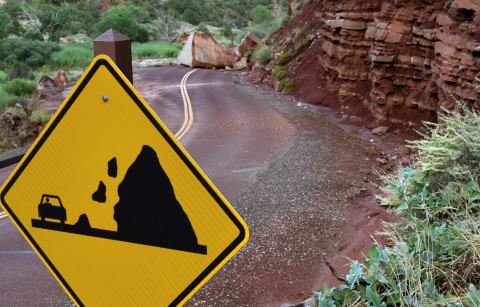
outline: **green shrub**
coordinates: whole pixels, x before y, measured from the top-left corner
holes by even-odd
[[[287,77],[279,81],[278,88],[278,90],[284,94],[288,94],[294,91],[294,80]]]
[[[202,23],[198,26],[197,31],[200,32],[201,32],[207,35],[212,35],[211,31],[207,28],[205,23]]]
[[[0,70],[0,83],[1,83],[5,81],[7,77],[7,73],[4,71]]]
[[[32,112],[29,118],[30,122],[34,123],[35,124],[43,124],[47,123],[50,119],[52,115],[52,113],[48,111],[44,110],[36,110]]]
[[[21,5],[21,2],[17,0],[6,0],[4,4],[2,6],[2,10],[11,17],[14,18],[20,17],[23,12]]]
[[[204,21],[201,15],[196,11],[190,8],[188,8],[183,14],[183,20],[194,25],[198,25],[200,22]]]
[[[93,52],[92,50],[81,45],[71,44],[73,45],[66,45],[62,50],[52,54],[51,58],[48,64],[53,67],[66,70],[66,69],[77,68],[86,68],[92,59],[93,57]]]
[[[294,52],[294,54],[298,54],[303,50],[309,46],[311,42],[307,39],[305,39],[295,45]]]
[[[51,54],[61,49],[59,44],[47,41],[40,41],[17,38],[0,39],[0,61],[3,69],[6,66],[13,65],[16,63],[22,63],[28,65],[33,69],[38,68],[44,65],[49,61]]]
[[[35,16],[40,22],[40,29],[41,33],[49,37],[49,40],[56,41],[60,38],[71,34],[75,34],[80,32],[93,33],[94,27],[100,16],[100,6],[95,3],[97,1],[58,1],[32,1],[31,6],[29,9],[35,12]]]
[[[12,80],[20,78],[25,79],[31,79],[33,76],[32,70],[30,66],[24,63],[16,61],[12,62],[8,65],[8,72],[6,78],[6,80]]]
[[[5,110],[5,109],[14,105],[15,105],[16,99],[16,97],[6,92],[0,88],[0,110]]]
[[[9,106],[11,107],[7,107],[4,112],[7,113],[13,117],[18,118],[24,118],[26,115],[25,110],[24,112],[23,108],[15,106]]]
[[[285,68],[283,67],[277,67],[274,71],[273,73],[276,79],[279,80],[279,81],[283,79],[287,76],[287,72]]]
[[[181,44],[172,43],[168,42],[150,42],[146,43],[134,43],[132,49],[134,59],[135,58],[141,59],[144,58],[155,58],[172,57],[177,56],[182,48]]]
[[[22,79],[15,79],[10,81],[4,85],[4,89],[6,93],[17,96],[28,96],[34,93],[35,92],[37,87],[35,82]]]
[[[0,6],[0,38],[5,38],[9,36],[11,34],[19,35],[21,32],[22,27],[21,27],[16,18],[11,16],[6,12],[4,10],[2,6]]]
[[[272,14],[270,10],[266,6],[262,5],[257,5],[257,6],[253,8],[251,12],[251,16],[253,23],[258,24],[268,21],[272,19]]]
[[[278,57],[277,62],[278,64],[282,66],[287,64],[294,58],[294,54],[291,52],[285,52]]]
[[[266,46],[263,46],[259,48],[252,54],[252,57],[253,61],[259,64],[265,64],[269,62],[272,58],[272,52],[270,47]]]
[[[149,37],[148,31],[139,21],[140,9],[135,6],[131,5],[129,6],[118,6],[112,9],[105,14],[101,19],[97,26],[97,32],[100,34],[112,28],[130,37],[133,41],[140,42],[144,42],[148,41]]]
[[[383,306],[480,306],[480,292],[474,285],[480,285],[480,167],[478,162],[480,157],[480,114],[460,106],[460,112],[448,112],[438,120],[442,124],[426,124],[432,135],[425,135],[422,140],[411,142],[411,146],[418,150],[418,157],[414,168],[404,168],[395,176],[387,178],[386,195],[381,202],[402,214],[397,221],[386,224],[384,234],[393,244],[388,247],[373,246],[363,264],[352,262],[349,273],[345,277],[346,284],[336,288],[327,288],[316,294],[316,306],[331,302],[338,305],[349,305],[353,304]]]
[[[30,40],[34,40],[43,41],[43,37],[40,31],[36,29],[32,28],[30,28],[26,30],[23,36],[24,38],[25,39]]]
[[[272,19],[273,18],[266,19],[259,23],[254,23],[248,26],[245,30],[252,33],[261,38],[269,37],[270,36],[279,29],[280,29],[287,19],[288,18],[284,15],[280,15]]]

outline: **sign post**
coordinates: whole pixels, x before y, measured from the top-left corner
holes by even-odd
[[[96,38],[95,38],[93,42],[94,56],[103,55],[107,55],[125,75],[129,81],[133,84],[132,56],[131,49],[131,39],[125,35],[113,29],[110,29],[105,32]]]

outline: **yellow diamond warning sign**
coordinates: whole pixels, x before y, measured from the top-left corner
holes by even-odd
[[[182,304],[210,278],[248,240],[248,230],[245,223],[108,57],[98,56],[93,62],[6,182],[1,191],[1,203],[19,229],[77,305],[98,306],[158,306]]]

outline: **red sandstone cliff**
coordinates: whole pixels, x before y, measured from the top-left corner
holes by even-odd
[[[266,66],[267,72],[280,64],[286,65],[289,74],[295,81],[295,95],[310,102],[331,105],[363,105],[380,121],[417,120],[423,119],[434,120],[440,107],[453,108],[457,97],[473,104],[479,97],[480,73],[480,0],[450,0],[446,1],[412,0],[369,1],[365,0],[311,0],[278,32],[272,37],[270,43],[276,52],[274,62]],[[265,74],[265,68],[257,68],[252,75],[258,79],[274,80],[271,76]]]

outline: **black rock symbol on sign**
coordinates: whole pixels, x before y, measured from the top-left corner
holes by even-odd
[[[92,228],[86,214],[82,214],[76,224],[68,224],[51,221],[58,219],[55,214],[56,206],[49,203],[45,205],[43,198],[39,206],[39,213],[40,219],[31,219],[33,227],[116,240],[167,248],[202,254],[207,254],[207,246],[199,244],[196,234],[187,215],[176,198],[171,182],[161,165],[155,150],[149,146],[144,145],[136,159],[130,166],[118,188],[119,201],[114,207],[114,219],[117,224],[117,232],[114,231]]]

